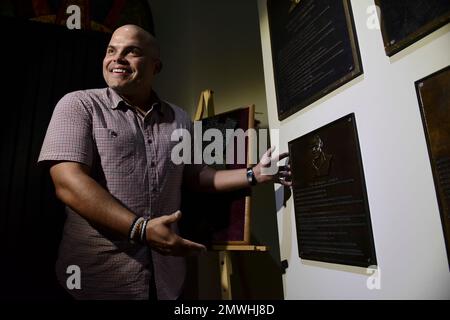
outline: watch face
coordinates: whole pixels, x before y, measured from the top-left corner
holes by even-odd
[[[247,178],[248,182],[252,185],[255,185],[256,183],[256,179],[254,175],[254,173],[252,169],[253,168],[249,168],[248,170],[247,168]]]

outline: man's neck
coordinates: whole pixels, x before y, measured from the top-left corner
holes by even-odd
[[[152,90],[151,93],[148,97],[133,97],[122,95],[121,96],[127,103],[136,108],[146,113],[153,105],[158,100],[156,95]]]

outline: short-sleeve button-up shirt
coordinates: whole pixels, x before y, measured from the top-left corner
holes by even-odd
[[[152,218],[173,213],[180,208],[181,196],[181,188],[184,164],[174,164],[170,159],[172,147],[179,141],[171,141],[171,133],[178,128],[191,129],[192,124],[187,114],[180,108],[158,99],[148,114],[143,116],[130,106],[113,89],[105,88],[72,92],[64,96],[56,106],[46,134],[38,161],[73,161],[88,165],[91,169],[91,176],[123,205],[137,215]],[[151,272],[155,273],[155,282],[158,299],[176,299],[181,291],[185,275],[185,261],[182,257],[163,256],[143,245],[135,245],[95,227],[67,206],[66,209],[67,217],[60,246],[56,269],[58,280],[65,288],[68,275],[67,268],[72,265],[79,266],[81,273],[81,289],[69,290],[75,298],[92,299],[147,299],[149,296]]]

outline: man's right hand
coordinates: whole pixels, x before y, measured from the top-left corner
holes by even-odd
[[[181,218],[181,211],[177,211],[170,215],[160,217],[149,220],[146,229],[146,237],[148,245],[154,250],[163,255],[184,256],[194,255],[206,252],[206,248],[204,245],[190,241],[179,236],[172,230],[171,225],[172,224]]]

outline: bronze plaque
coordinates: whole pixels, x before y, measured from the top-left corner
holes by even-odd
[[[282,120],[305,107],[363,73],[350,2],[349,0],[323,0],[319,1],[309,0],[268,0],[267,5],[269,19],[271,39],[274,74],[277,98],[278,118]]]
[[[435,186],[443,226],[449,264],[450,266],[450,65],[444,69],[416,82],[416,87],[428,148]]]
[[[293,176],[293,191],[299,256],[303,259],[365,267],[377,264],[363,169],[354,114],[350,114],[312,132],[289,142],[289,149],[291,165]]]
[[[450,21],[450,0],[445,0],[375,0],[376,5],[380,8],[380,21],[386,55],[391,56],[400,51],[444,25]]]

